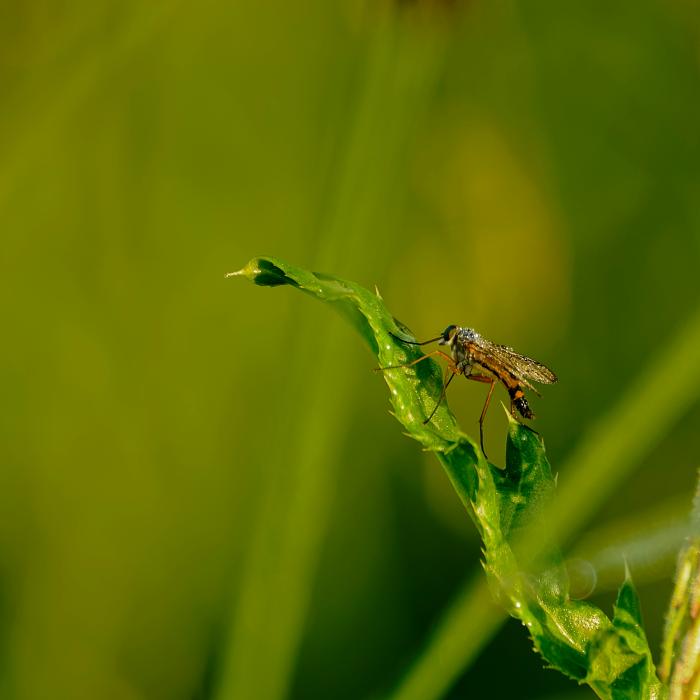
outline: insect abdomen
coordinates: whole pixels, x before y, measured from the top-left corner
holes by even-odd
[[[525,396],[524,392],[520,386],[513,387],[509,387],[508,390],[513,404],[520,414],[525,418],[530,419],[534,418],[534,414],[530,408],[526,397]]]

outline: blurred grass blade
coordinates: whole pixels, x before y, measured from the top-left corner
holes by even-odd
[[[331,323],[321,334],[301,321],[295,325],[291,351],[296,360],[286,363],[286,374],[305,373],[297,379],[299,389],[286,391],[277,403],[278,424],[273,441],[277,454],[265,454],[271,465],[286,464],[285,475],[269,473],[234,607],[216,696],[222,700],[277,700],[288,695],[304,630],[314,578],[335,490],[335,473],[342,463],[337,454],[354,406],[351,400],[355,386],[345,343]],[[367,249],[372,248],[371,264],[380,270],[398,242],[399,228],[392,208],[402,196],[400,155],[405,152],[432,92],[442,56],[444,35],[407,24],[396,9],[387,7],[374,20],[364,77],[339,164],[333,166],[334,175],[325,195],[325,216],[318,230],[323,232],[314,245],[316,266],[363,265],[367,271]],[[292,282],[271,264],[262,263],[258,282],[273,286]],[[299,410],[299,393],[305,396],[305,419],[301,424],[288,419]],[[340,304],[341,311],[358,323],[362,320],[353,306]],[[330,385],[339,404],[333,412],[327,409]],[[338,374],[337,363],[343,364],[346,371]],[[379,239],[373,233],[379,229],[385,234]],[[309,359],[315,357],[310,377]]]
[[[393,700],[420,700],[444,697],[459,676],[497,633],[506,618],[505,612],[495,604],[491,591],[480,567],[478,567],[450,604],[426,642],[425,648],[413,662],[408,672],[398,688],[391,696]]]
[[[114,35],[107,42],[99,26],[104,19],[102,11],[95,11],[93,7],[76,15],[76,26],[68,36],[57,38],[49,80],[43,72],[33,74],[20,95],[14,96],[15,109],[4,108],[0,118],[3,157],[0,163],[0,208],[4,205],[20,177],[42,158],[56,133],[92,94],[97,86],[108,81],[117,82],[115,77],[168,22],[180,9],[184,3],[177,1],[166,3],[134,3],[122,23],[116,23]],[[69,64],[73,70],[65,70],[65,55],[74,51],[81,52],[80,60]]]
[[[592,605],[570,599],[566,573],[557,552],[552,548],[544,555],[538,547],[538,560],[525,556],[529,571],[523,571],[512,544],[516,540],[526,553],[534,548],[530,543],[532,523],[544,528],[546,512],[556,487],[540,435],[510,417],[505,471],[498,470],[487,462],[473,439],[461,432],[445,401],[436,406],[442,387],[441,370],[434,360],[425,357],[422,362],[382,373],[388,386],[395,416],[410,436],[437,456],[481,535],[486,573],[509,612],[526,626],[538,651],[550,665],[578,682],[587,682],[601,698],[657,698],[659,686],[644,633],[641,628],[634,591],[629,580],[623,585],[613,621]],[[418,347],[398,342],[395,336],[409,331],[391,316],[380,297],[354,283],[297,268],[275,258],[255,258],[239,274],[263,286],[290,285],[336,307],[354,326],[376,354],[380,367],[402,365],[424,357]],[[428,415],[434,415],[429,424],[424,422]]]

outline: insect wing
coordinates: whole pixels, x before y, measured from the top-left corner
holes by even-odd
[[[478,343],[484,352],[491,356],[494,360],[505,367],[513,374],[521,379],[529,379],[542,384],[552,384],[557,382],[557,376],[548,368],[537,361],[516,352],[511,347],[495,344],[481,337]]]
[[[558,378],[551,370],[544,365],[533,359],[518,353],[506,346],[495,345],[497,355],[504,363],[508,365],[519,375],[542,384],[552,384],[557,382]]]

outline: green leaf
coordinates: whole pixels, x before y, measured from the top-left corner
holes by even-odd
[[[630,618],[640,629],[642,625],[641,604],[636,589],[633,584],[629,570],[626,567],[626,578],[619,590],[615,607],[615,612],[614,623],[618,618],[623,619]]]
[[[642,625],[640,600],[627,570],[626,579],[619,590],[611,628],[601,630],[594,639],[589,651],[589,671],[586,681],[595,689],[599,687],[610,688],[611,696],[614,700],[636,700],[653,699],[663,697],[665,691],[658,680],[646,637]]]
[[[429,357],[411,366],[385,370],[381,373],[388,386],[394,414],[408,435],[437,456],[482,537],[485,570],[496,595],[512,615],[526,625],[535,646],[547,663],[575,680],[588,683],[601,698],[657,698],[661,692],[641,622],[639,602],[629,577],[621,588],[612,622],[596,606],[570,599],[568,578],[558,552],[551,549],[534,557],[514,551],[514,541],[519,542],[518,550],[538,550],[528,538],[530,527],[541,525],[547,504],[555,497],[555,483],[540,435],[510,416],[505,469],[499,469],[488,462],[475,441],[461,431],[446,402],[441,403],[429,424],[423,423],[433,410],[443,387],[440,365]],[[399,342],[395,335],[411,340],[410,330],[391,316],[380,296],[352,282],[297,268],[275,258],[256,258],[237,273],[262,286],[290,285],[329,304],[346,317],[366,341],[381,367],[408,364],[425,356],[418,347]]]
[[[554,483],[541,436],[533,430],[521,424],[507,412],[509,423],[506,447],[506,470],[497,470],[494,474],[498,492],[501,523],[501,530],[510,541],[524,525],[530,525],[536,520],[540,520],[545,507],[554,494]]]

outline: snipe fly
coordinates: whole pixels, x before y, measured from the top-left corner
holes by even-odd
[[[461,375],[471,380],[489,384],[489,390],[479,419],[481,448],[484,454],[483,427],[486,414],[497,381],[501,382],[508,392],[510,399],[510,411],[514,417],[516,409],[523,418],[532,419],[534,415],[525,396],[525,388],[540,396],[531,383],[550,384],[557,382],[557,376],[548,368],[537,361],[516,352],[510,347],[493,343],[482,336],[473,329],[450,325],[437,337],[426,341],[420,342],[405,339],[391,333],[392,337],[401,342],[414,345],[425,345],[435,342],[449,347],[450,355],[438,349],[406,364],[377,368],[382,371],[412,366],[429,357],[440,355],[449,362],[441,394],[434,408],[424,423],[429,423],[445,396],[447,388],[456,375]]]

